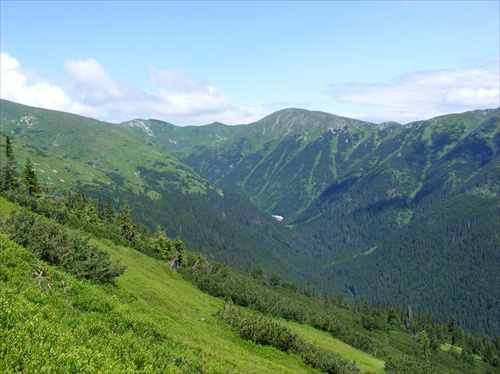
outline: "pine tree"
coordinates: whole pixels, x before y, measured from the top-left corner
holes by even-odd
[[[251,269],[249,273],[254,279],[263,281],[267,280],[267,274],[265,270],[261,264],[257,264]]]
[[[40,185],[39,185],[37,177],[30,159],[27,158],[22,174],[22,180],[21,178],[22,183],[30,196],[38,194],[41,192]]]
[[[6,154],[6,161],[2,173],[1,187],[3,191],[7,191],[17,187],[16,179],[15,166],[15,161],[13,153],[12,145],[8,136],[6,136],[5,144]]]
[[[431,341],[426,331],[425,330],[420,333],[419,339],[420,345],[420,353],[423,359],[428,359],[430,355],[430,349]]]
[[[99,219],[103,221],[105,220],[105,211],[101,193],[99,190],[98,195],[98,197],[96,207],[96,212]]]
[[[106,221],[110,223],[114,223],[115,221],[115,212],[112,203],[110,193],[109,195],[109,191],[107,195],[106,208]]]
[[[448,327],[448,331],[451,337],[451,344],[457,346],[459,346],[462,342],[464,338],[464,334],[463,331],[458,324],[457,321],[456,317],[452,316],[449,319],[447,326]]]
[[[83,214],[84,206],[84,198],[81,193],[78,191],[74,193],[73,198],[72,207],[70,212],[74,215],[79,218],[82,218]]]
[[[152,247],[153,251],[159,255],[162,259],[167,260],[171,257],[172,253],[172,246],[170,241],[165,234],[161,229],[160,225],[157,226],[152,242]]]
[[[135,229],[133,224],[131,218],[130,210],[127,203],[126,198],[124,198],[121,209],[120,218],[120,226],[122,234],[128,241],[132,241],[135,235]]]
[[[73,208],[74,201],[74,197],[72,192],[70,191],[68,191],[67,195],[63,199],[63,204],[69,212],[71,212]]]
[[[82,214],[82,218],[86,221],[91,222],[89,223],[95,224],[99,222],[99,220],[95,206],[91,198],[87,197],[84,201],[84,205]]]
[[[187,266],[186,259],[185,261],[186,252],[186,248],[184,244],[181,240],[179,236],[177,236],[173,243],[174,252],[173,259],[171,267],[173,268],[177,268],[179,266]]]

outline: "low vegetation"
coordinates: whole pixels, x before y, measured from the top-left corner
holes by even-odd
[[[22,372],[191,373],[262,372],[285,373],[312,372],[345,373],[373,372],[380,373],[498,373],[500,340],[482,334],[474,335],[461,328],[457,319],[450,316],[446,324],[439,324],[432,313],[415,313],[411,307],[372,305],[365,299],[352,304],[342,295],[320,294],[309,284],[303,287],[274,273],[269,274],[262,265],[256,265],[246,274],[190,251],[179,237],[172,239],[158,226],[152,237],[141,223],[132,221],[132,213],[124,197],[119,213],[100,194],[95,201],[78,192],[71,192],[64,198],[42,192],[28,159],[20,176],[7,166],[13,159],[10,146],[6,145],[8,164],[1,171],[0,294],[0,371],[7,373]],[[358,357],[363,357],[363,364],[356,363]],[[337,349],[339,341],[345,349]]]

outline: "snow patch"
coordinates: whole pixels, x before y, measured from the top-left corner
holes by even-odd
[[[272,217],[276,219],[277,221],[281,221],[285,218],[283,216],[277,215],[272,215]]]

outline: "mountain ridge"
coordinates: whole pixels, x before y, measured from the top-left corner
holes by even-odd
[[[352,301],[352,295],[390,303],[407,302],[404,295],[413,295],[414,307],[438,309],[438,318],[452,310],[465,322],[470,311],[464,303],[466,288],[439,313],[439,299],[416,292],[414,288],[418,284],[411,262],[396,262],[400,268],[375,269],[368,265],[376,256],[382,264],[417,250],[428,265],[423,276],[438,285],[445,279],[447,269],[456,269],[459,275],[468,264],[467,244],[479,249],[478,255],[487,258],[485,271],[493,275],[489,283],[470,275],[486,291],[476,305],[489,305],[489,297],[500,297],[493,284],[500,284],[499,240],[494,234],[500,227],[488,209],[474,193],[480,191],[491,199],[490,207],[497,207],[500,189],[499,148],[499,108],[446,115],[402,125],[392,122],[377,124],[301,109],[292,108],[279,111],[251,124],[230,126],[218,123],[197,127],[182,127],[157,120],[141,120],[141,124],[100,124],[113,129],[131,144],[141,144],[141,157],[152,158],[144,169],[128,170],[140,174],[144,184],[135,188],[130,178],[117,191],[131,195],[140,219],[167,223],[173,235],[181,234],[193,249],[215,254],[244,270],[261,261],[269,271],[291,276],[303,283],[309,282],[317,288],[342,292]],[[464,230],[456,224],[466,218],[465,211],[449,203],[469,200],[472,204],[468,211],[471,217],[488,214],[488,231],[473,226],[457,259],[432,251],[424,243],[425,232],[407,227],[423,227],[427,219],[437,214],[436,235]],[[181,177],[178,187],[148,153],[157,150],[160,163],[163,157],[174,160],[213,186],[205,200],[186,198],[173,192],[180,186],[186,193],[193,181]],[[53,135],[46,136],[24,123],[23,127],[36,147],[53,151],[58,127],[44,129]],[[492,310],[480,310],[481,318],[471,320],[469,326],[478,330],[498,334],[500,327]],[[99,164],[86,156],[93,145],[81,132],[80,139],[90,149],[84,152],[75,143],[69,156]],[[2,130],[21,140],[15,132],[18,127],[4,116],[4,104],[2,100]],[[370,294],[370,284],[380,283],[378,289],[392,289],[391,282],[402,285],[392,294]],[[105,170],[114,183],[124,178],[124,168]],[[9,109],[17,121],[26,116],[26,110]],[[448,281],[450,287],[464,288],[463,281],[451,277]],[[145,199],[144,193],[161,198],[161,212],[156,206],[159,200]],[[387,238],[400,238],[411,245],[403,247]],[[272,213],[283,216],[284,220],[278,223],[271,218]],[[400,282],[405,274],[412,274],[409,282]],[[81,183],[78,188],[91,192],[87,184]],[[325,266],[333,263],[342,263],[342,268]],[[258,209],[253,209],[246,201],[252,202]]]

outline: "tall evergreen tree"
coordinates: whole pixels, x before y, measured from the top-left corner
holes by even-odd
[[[30,158],[27,158],[22,174],[22,178],[21,181],[30,196],[38,194],[42,191],[41,190],[35,171],[31,162]]]
[[[185,260],[186,252],[186,247],[184,243],[182,241],[178,235],[174,241],[173,240],[174,253],[172,262],[171,266],[172,268],[176,268],[179,266],[187,266],[187,264]]]
[[[135,230],[131,217],[130,210],[127,203],[126,198],[124,198],[123,201],[121,208],[120,217],[120,226],[122,234],[128,241],[132,241],[135,235]]]
[[[161,229],[160,225],[157,226],[152,242],[152,248],[155,253],[159,254],[162,259],[167,260],[171,257],[172,253],[172,245],[170,241],[165,234]]]
[[[430,355],[430,351],[431,341],[426,331],[425,330],[420,333],[419,339],[420,345],[420,353],[423,359],[428,359]]]
[[[5,164],[2,171],[1,176],[0,186],[3,191],[7,191],[17,186],[16,180],[15,165],[15,161],[11,142],[9,136],[6,136],[5,145],[6,153]]]
[[[100,220],[105,220],[105,216],[106,216],[103,202],[102,197],[101,191],[99,191],[98,194],[97,202],[96,207],[96,211],[97,215]]]
[[[106,221],[108,221],[110,223],[114,223],[115,221],[115,212],[112,203],[110,193],[109,195],[109,191],[107,195],[106,208]]]
[[[74,193],[73,198],[73,202],[71,212],[73,214],[78,218],[82,218],[83,214],[84,206],[84,196],[78,191]]]
[[[86,221],[91,222],[89,223],[95,224],[99,222],[99,218],[98,217],[96,208],[91,198],[87,197],[84,201],[84,205],[82,214],[82,218]]]

